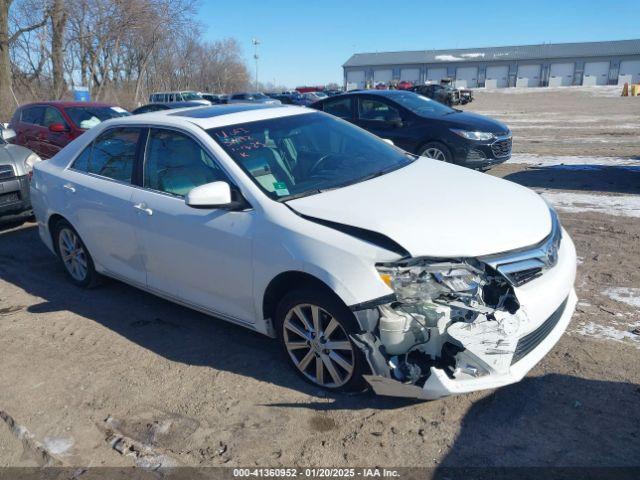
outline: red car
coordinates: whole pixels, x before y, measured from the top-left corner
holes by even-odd
[[[17,108],[8,127],[16,132],[16,136],[11,143],[24,146],[35,152],[43,159],[50,158],[70,142],[79,136],[88,129],[110,118],[131,115],[127,111],[117,106],[105,103],[83,102],[50,101],[27,104]]]

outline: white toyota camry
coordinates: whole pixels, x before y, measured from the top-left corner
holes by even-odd
[[[361,390],[368,385],[380,394],[434,399],[442,396],[502,386],[518,381],[553,347],[567,327],[576,304],[574,288],[576,257],[574,246],[552,209],[533,191],[507,181],[435,160],[415,157],[357,127],[329,115],[298,107],[235,104],[160,112],[109,120],[88,131],[50,160],[36,165],[30,191],[42,241],[59,257],[72,283],[89,288],[104,274],[192,308],[278,338],[291,365],[308,381],[331,390]]]

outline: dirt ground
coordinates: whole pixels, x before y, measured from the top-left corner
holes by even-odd
[[[327,395],[301,381],[289,368],[274,341],[216,319],[209,318],[112,280],[92,291],[79,290],[67,282],[55,258],[40,243],[34,223],[4,222],[0,228],[0,419],[0,466],[36,465],[121,466],[132,465],[327,466],[640,466],[640,337],[632,332],[640,323],[640,207],[636,208],[640,185],[640,135],[640,98],[621,98],[572,89],[565,92],[505,93],[478,92],[468,109],[506,120],[515,134],[515,160],[489,172],[548,193],[554,201],[574,195],[566,208],[558,208],[562,223],[574,239],[580,260],[576,285],[580,303],[568,331],[549,355],[520,383],[500,389],[426,403],[364,395]],[[590,161],[573,160],[573,168],[548,157],[587,156]],[[581,200],[586,193],[596,198],[593,210]]]

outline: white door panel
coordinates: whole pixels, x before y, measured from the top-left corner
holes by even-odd
[[[541,66],[538,64],[534,65],[519,65],[517,73],[516,87],[538,87],[540,83],[540,74]]]
[[[75,212],[75,217],[72,222],[92,255],[98,269],[102,268],[125,279],[144,285],[146,277],[135,232],[137,220],[131,199],[135,188],[129,185],[70,170],[68,170],[68,183],[75,191],[64,189],[68,199],[67,211]]]
[[[359,89],[365,87],[365,71],[348,71],[346,75],[347,75],[347,79],[348,89]]]
[[[508,76],[509,66],[490,66],[486,68],[485,83],[485,88],[504,88],[508,86]]]
[[[477,87],[478,67],[458,67],[456,71],[456,88],[473,88]]]
[[[583,77],[583,85],[608,85],[608,79],[610,66],[610,62],[606,61],[601,62],[586,62]]]
[[[382,69],[380,70],[374,70],[374,82],[377,83],[387,83],[391,81],[392,79],[392,70],[390,69]]]
[[[401,71],[400,80],[415,83],[419,82],[420,72],[419,68],[402,68]]]
[[[626,82],[632,84],[640,83],[640,60],[630,60],[626,61],[622,61],[620,64],[619,73],[619,84],[623,84]]]
[[[550,67],[549,78],[549,86],[571,86],[573,83],[574,69],[575,63],[552,63]]]
[[[146,190],[138,189],[133,196],[133,204],[141,204],[150,211],[140,210],[138,214],[139,230],[144,252],[144,263],[147,273],[147,284],[151,288],[199,307],[249,322],[255,322],[252,291],[252,235],[254,211],[235,212],[219,209],[197,209],[187,206],[182,198]]]
[[[445,68],[429,68],[427,72],[427,82],[434,83],[439,83],[441,79],[446,77],[447,75],[447,69]]]

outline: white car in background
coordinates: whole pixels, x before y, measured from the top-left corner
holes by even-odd
[[[36,164],[32,185],[32,199],[42,240],[60,259],[72,283],[91,287],[103,274],[200,311],[278,338],[294,369],[309,382],[333,390],[360,390],[368,385],[381,394],[430,399],[509,384],[520,380],[556,343],[568,325],[577,301],[573,287],[577,263],[574,245],[547,204],[534,191],[498,178],[437,161],[410,155],[359,128],[330,115],[300,107],[239,104],[158,112],[109,120],[91,129],[50,160]]]

